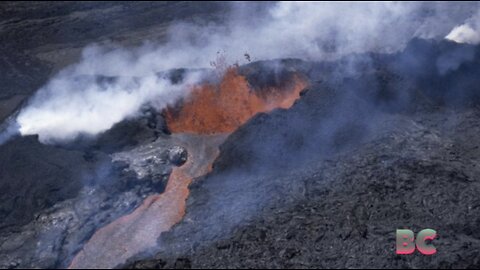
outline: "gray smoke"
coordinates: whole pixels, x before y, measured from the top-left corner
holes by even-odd
[[[166,79],[158,78],[157,73],[177,68],[211,68],[211,64],[221,51],[227,64],[246,63],[245,53],[249,54],[252,61],[282,58],[299,58],[309,60],[322,60],[335,58],[348,54],[372,51],[379,52],[390,52],[400,50],[414,37],[443,38],[457,25],[473,15],[478,8],[476,3],[457,5],[450,3],[324,3],[288,3],[279,2],[261,11],[255,9],[259,6],[246,3],[234,3],[226,22],[220,23],[210,23],[197,24],[181,22],[173,24],[169,29],[167,42],[160,44],[148,44],[135,49],[107,48],[92,46],[86,48],[80,61],[55,75],[32,99],[27,107],[23,109],[17,119],[22,135],[38,134],[41,142],[68,141],[81,134],[94,135],[107,130],[124,119],[136,116],[143,105],[152,103],[158,110],[188,94],[188,85],[199,83],[200,75],[189,73],[183,84],[173,85]],[[106,84],[86,77],[110,76],[118,79]]]

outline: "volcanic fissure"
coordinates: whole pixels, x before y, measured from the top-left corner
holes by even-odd
[[[70,264],[69,268],[108,267],[112,265],[120,265],[133,256],[157,247],[157,240],[161,233],[167,231],[173,226],[182,220],[186,210],[186,203],[189,193],[189,186],[195,178],[205,175],[212,169],[212,165],[219,153],[219,147],[228,135],[258,113],[270,111],[277,108],[287,109],[293,105],[300,95],[301,91],[307,86],[307,82],[298,74],[294,74],[286,81],[282,81],[281,86],[263,86],[259,89],[251,86],[245,75],[241,75],[237,67],[231,67],[226,69],[220,81],[216,83],[206,83],[192,87],[190,96],[174,106],[168,107],[163,113],[172,137],[175,143],[187,149],[189,158],[183,166],[174,168],[171,173],[164,193],[149,196],[144,200],[143,204],[131,213],[120,218],[95,232]]]

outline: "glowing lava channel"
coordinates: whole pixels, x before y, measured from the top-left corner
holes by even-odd
[[[186,200],[189,194],[188,187],[193,179],[208,173],[211,169],[211,165],[218,154],[218,146],[225,140],[225,135],[200,136],[185,134],[174,134],[172,139],[177,144],[189,149],[188,161],[181,167],[175,168],[172,172],[165,190],[162,194],[152,195],[145,199],[142,205],[129,214],[118,219],[97,231],[73,260],[68,268],[112,268],[126,262],[128,258],[157,246],[157,240],[161,233],[167,231],[184,217]]]

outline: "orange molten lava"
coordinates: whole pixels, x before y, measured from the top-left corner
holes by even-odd
[[[133,256],[157,246],[157,240],[161,233],[167,231],[174,225],[181,221],[185,213],[186,200],[189,194],[188,187],[192,180],[209,172],[218,152],[218,147],[224,140],[227,134],[232,132],[257,113],[269,111],[275,108],[289,108],[299,96],[300,92],[307,84],[295,76],[294,81],[283,89],[261,89],[261,95],[252,91],[245,77],[239,75],[235,68],[229,68],[218,85],[208,84],[194,87],[190,98],[184,101],[179,111],[170,108],[166,110],[165,117],[170,130],[174,133],[171,138],[176,144],[187,148],[189,157],[185,165],[173,169],[164,193],[150,196],[144,200],[143,204],[131,213],[118,219],[97,231],[73,260],[69,268],[111,268],[123,263]]]
[[[226,72],[222,80],[218,85],[208,84],[194,87],[190,98],[183,103],[180,111],[176,112],[171,107],[165,112],[165,116],[168,126],[173,133],[184,132],[202,134],[229,133],[233,131],[257,113],[269,111],[275,108],[289,108],[299,96],[300,91],[305,88],[306,83],[301,80],[297,77],[294,77],[294,82],[289,85],[287,89],[262,89],[262,95],[257,94],[250,87],[245,77],[238,74],[236,68],[229,68]]]

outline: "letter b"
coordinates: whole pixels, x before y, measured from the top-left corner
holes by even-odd
[[[412,254],[415,250],[415,243],[414,232],[410,230],[406,229],[397,229],[396,234],[396,253],[399,254],[403,255],[408,254]]]

